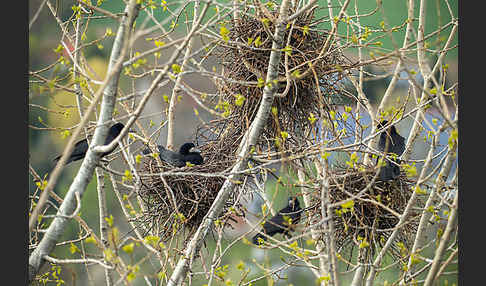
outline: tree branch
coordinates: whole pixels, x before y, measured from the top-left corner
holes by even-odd
[[[423,75],[424,81],[422,89],[423,91],[419,102],[424,102],[428,96],[426,92],[429,86],[430,82],[431,75],[439,68],[446,54],[447,49],[449,48],[456,33],[457,29],[457,24],[455,21],[454,23],[448,39],[434,67],[431,72],[427,72],[429,71],[428,65],[427,67],[424,58],[423,60],[424,54],[422,50],[425,49],[423,45],[424,38],[423,31],[418,33],[418,38],[417,43],[418,47],[417,52],[417,58],[418,58],[422,75]],[[402,156],[403,159],[406,160],[410,157],[413,144],[418,135],[420,131],[420,124],[424,115],[424,112],[422,108],[420,108],[417,113],[414,119],[414,124],[413,124],[409,135],[406,144],[405,150]],[[439,92],[440,88],[438,88],[438,93],[442,93]],[[418,18],[422,20],[422,17]],[[423,22],[422,25],[426,25]]]
[[[278,69],[281,58],[281,51],[284,39],[285,25],[288,13],[289,0],[283,0],[280,9],[279,16],[274,34],[274,38],[268,66],[268,71],[262,99],[256,117],[243,137],[238,149],[238,155],[239,159],[232,169],[232,173],[239,172],[246,168],[247,157],[251,146],[255,145],[263,127],[264,127],[274,99],[274,96],[278,89],[277,85],[273,82],[278,78]],[[231,190],[235,187],[235,182],[238,178],[240,174],[232,174],[224,183],[213,203],[198,229],[189,242],[182,256],[179,260],[168,282],[168,286],[180,285],[186,276],[189,269],[189,263],[198,252],[213,222],[220,214]]]
[[[457,220],[456,219],[457,215],[458,203],[458,193],[456,192],[452,208],[445,231],[440,240],[439,246],[436,250],[431,268],[428,273],[423,286],[428,286],[432,285],[434,281],[438,278],[436,275],[439,268],[441,259],[447,243],[451,234],[455,228]]]
[[[399,222],[396,224],[395,229],[389,237],[379,253],[373,262],[370,272],[366,281],[366,286],[372,286],[377,273],[377,270],[381,264],[383,258],[398,234],[401,227],[406,221],[417,199],[418,195],[419,194],[414,190],[403,212],[400,217]],[[437,146],[435,141],[433,140],[430,147],[427,157],[423,166],[419,177],[417,180],[416,187],[423,183],[423,179],[426,175],[427,171],[431,164],[434,153]]]
[[[430,193],[423,210],[417,230],[414,243],[411,250],[411,254],[416,254],[418,250],[422,247],[427,239],[426,235],[429,224],[429,220],[432,215],[432,213],[428,211],[429,207],[432,206],[437,194],[441,190],[444,185],[448,175],[450,171],[454,161],[454,157],[452,153],[448,153],[444,164],[440,172],[435,181],[434,186]],[[412,258],[410,257],[408,264],[408,270],[405,274],[411,274],[414,270],[414,266],[412,263]],[[408,278],[404,274],[404,279],[401,281],[404,282]],[[439,136],[440,135],[436,135],[437,141]]]
[[[61,216],[73,213],[75,206],[75,193],[78,192],[81,198],[86,189],[101,155],[89,148],[80,168],[69,189],[63,202],[58,211],[59,216],[54,219],[35,250],[31,254],[29,258],[29,283],[33,281],[34,277],[45,262],[44,257],[52,252],[59,238],[62,234],[67,224],[70,220]],[[115,39],[108,68],[106,87],[99,88],[103,93],[100,115],[98,122],[99,127],[95,131],[91,146],[102,145],[107,135],[108,129],[107,122],[111,121],[114,108],[118,83],[122,61],[128,47],[128,39],[133,22],[138,14],[138,6],[135,0],[131,0],[125,9],[126,13],[120,25],[119,30]],[[55,172],[60,173],[60,168],[65,162],[68,156],[73,151],[74,135],[70,141],[70,145],[61,158],[56,167]],[[79,126],[75,131],[79,131],[85,122]],[[90,112],[86,112],[84,119],[86,121],[87,116]],[[47,189],[43,192],[47,193]]]
[[[177,76],[170,100],[168,110],[168,114],[167,118],[168,122],[167,131],[167,138],[166,147],[170,150],[174,150],[175,125],[175,110],[178,99],[178,95],[181,90],[180,86],[182,79],[182,74],[179,73]],[[194,37],[191,37],[187,44],[185,53],[183,61],[181,65],[181,70],[184,70],[189,60],[193,45],[194,41]],[[199,3],[197,0],[194,4],[193,12],[195,18],[198,14],[199,7]],[[196,23],[194,23],[192,29],[194,30],[198,27],[195,27]]]
[[[108,236],[108,224],[106,220],[107,216],[106,193],[105,191],[104,176],[103,170],[100,168],[96,168],[95,170],[97,181],[97,187],[99,210],[100,239],[105,249],[109,247]],[[105,268],[106,285],[109,286],[113,285],[112,269]],[[107,263],[107,258],[105,252],[103,252],[104,263]]]

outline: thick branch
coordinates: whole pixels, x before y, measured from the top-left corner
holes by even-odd
[[[180,87],[182,79],[182,75],[178,74],[172,93],[169,105],[167,118],[168,122],[167,131],[167,138],[166,147],[170,150],[174,150],[175,125],[175,113],[178,95],[181,91],[181,87]],[[184,70],[189,60],[193,45],[194,41],[194,37],[191,37],[187,45],[183,61],[181,67],[182,70]],[[199,2],[197,0],[194,5],[194,15],[198,15],[199,6]],[[192,29],[194,30],[196,27],[193,26]]]
[[[365,284],[367,286],[372,286],[374,282],[377,273],[377,269],[380,267],[382,260],[398,234],[400,229],[407,220],[411,211],[413,206],[414,206],[418,196],[418,192],[413,191],[405,209],[400,217],[399,221],[395,227],[395,229],[389,237],[379,253],[371,266],[371,269]],[[417,180],[416,186],[420,186],[423,182],[423,178],[425,178],[428,170],[432,162],[432,159],[437,146],[435,140],[433,140],[430,147],[427,157],[423,166],[419,177]]]
[[[238,155],[239,159],[233,168],[231,173],[236,173],[245,169],[248,155],[251,146],[256,144],[257,140],[266,121],[272,105],[275,93],[277,92],[277,86],[274,82],[278,76],[278,68],[280,61],[286,21],[288,10],[289,0],[284,0],[282,3],[276,28],[274,35],[275,40],[272,45],[272,50],[270,57],[265,87],[263,91],[263,96],[256,116],[242,140],[238,150]],[[220,214],[231,190],[235,187],[235,182],[240,175],[238,174],[232,174],[224,183],[203,221],[188,244],[183,255],[178,262],[168,282],[168,286],[180,285],[189,271],[190,263],[198,252],[213,222]]]
[[[64,200],[59,209],[58,216],[53,220],[36,249],[32,253],[29,258],[29,284],[33,279],[45,261],[44,257],[52,252],[59,238],[62,234],[67,224],[70,220],[64,217],[65,215],[72,214],[76,205],[75,194],[77,191],[81,198],[88,184],[92,177],[95,167],[98,163],[101,154],[98,153],[89,148],[80,168],[69,189]],[[126,15],[121,23],[116,37],[114,43],[109,63],[107,77],[112,75],[103,91],[103,96],[100,115],[98,122],[99,127],[95,131],[90,147],[103,144],[107,135],[108,129],[106,123],[111,121],[115,103],[117,86],[120,73],[122,60],[128,46],[128,38],[130,30],[134,20],[138,14],[138,9],[135,0],[132,0],[125,9]],[[65,153],[61,161],[67,158]],[[61,162],[57,164],[62,164],[65,162]],[[68,151],[67,154],[73,151]]]
[[[422,33],[418,32],[417,43],[418,47],[417,52],[417,59],[419,60],[420,68],[422,74],[424,79],[422,90],[423,90],[420,100],[420,102],[424,102],[427,98],[427,92],[425,92],[429,87],[431,77],[435,72],[441,65],[445,57],[446,52],[451,45],[457,30],[457,23],[455,22],[450,33],[446,43],[435,64],[434,68],[429,73],[428,67],[425,63],[423,48],[425,38],[422,30]],[[402,156],[403,160],[408,160],[410,156],[412,151],[412,147],[415,140],[420,132],[420,125],[424,116],[424,112],[422,108],[420,108],[416,115],[405,146],[405,151]]]
[[[439,246],[436,250],[431,268],[428,273],[424,283],[424,286],[432,285],[434,281],[439,277],[436,276],[438,269],[439,271],[440,263],[441,259],[446,247],[446,245],[452,232],[453,232],[456,226],[457,222],[456,217],[457,219],[458,199],[458,193],[456,192],[453,205],[445,231],[440,240]]]
[[[104,174],[102,168],[96,168],[95,173],[96,171],[97,183],[97,188],[99,208],[99,214],[100,234],[100,238],[103,244],[104,248],[109,248],[108,233],[108,224],[106,220],[107,217],[106,191],[105,193]],[[112,269],[105,268],[106,285],[109,286],[113,285]],[[106,254],[107,253],[103,252],[104,263],[107,263]]]
[[[434,186],[430,193],[423,210],[415,238],[415,240],[411,252],[412,254],[416,254],[423,246],[427,240],[427,228],[430,222],[429,221],[432,214],[428,209],[432,206],[435,199],[437,195],[441,190],[444,185],[447,178],[452,167],[454,161],[454,157],[451,151],[447,156],[444,164],[440,172],[435,181]],[[412,263],[412,257],[410,257],[408,263],[408,273],[412,274],[414,270],[414,266]],[[405,275],[401,283],[405,283],[407,278]],[[437,134],[436,138],[439,136]]]
[[[411,39],[412,29],[413,29],[414,7],[414,0],[408,0],[408,14],[406,30],[405,36],[401,50],[397,49],[397,53],[401,56],[398,57],[398,62],[396,66],[391,80],[386,90],[374,117],[372,119],[372,132],[375,132],[377,125],[375,120],[381,113],[390,103],[392,96],[393,92],[398,81],[400,72],[402,71],[403,59],[405,55],[404,49],[408,44]],[[376,146],[378,141],[378,137],[370,142],[371,146]],[[365,163],[370,164],[370,157],[367,153],[365,156]]]
[[[327,271],[328,267],[328,257],[322,253],[325,251],[323,243],[319,238],[320,232],[314,228],[310,230],[312,239],[316,241],[316,250],[319,255],[320,253],[319,260],[319,277],[326,276],[328,275]],[[306,208],[311,207],[311,192],[307,187],[302,187],[302,191],[304,204]],[[303,170],[298,169],[298,175],[299,181],[303,184],[305,181],[305,175]],[[311,225],[316,222],[311,220],[311,216],[308,216],[309,220],[309,224]],[[320,284],[324,285],[324,281]]]

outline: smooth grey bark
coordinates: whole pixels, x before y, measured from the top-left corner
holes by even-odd
[[[63,233],[66,226],[70,220],[68,217],[74,212],[76,205],[75,192],[82,196],[93,175],[96,166],[100,158],[100,153],[92,151],[93,146],[103,145],[108,132],[109,126],[106,124],[111,121],[115,103],[119,77],[121,71],[123,56],[128,46],[128,41],[130,30],[134,20],[138,14],[138,8],[135,0],[131,0],[126,9],[115,39],[108,67],[107,77],[111,76],[103,92],[103,94],[98,122],[98,126],[95,131],[89,148],[77,174],[71,184],[64,200],[59,209],[56,217],[52,222],[37,247],[31,254],[29,258],[29,283],[31,283],[41,267],[45,262],[44,256],[50,254],[53,250],[57,241]]]
[[[399,230],[406,221],[412,209],[416,202],[418,197],[418,192],[414,191],[411,196],[403,212],[400,216],[399,221],[396,225],[394,230],[387,240],[385,244],[381,249],[374,261],[369,272],[368,276],[366,280],[366,286],[372,286],[374,282],[380,266],[385,255],[388,250],[391,246],[399,232]],[[430,148],[418,179],[417,180],[416,186],[419,186],[424,183],[423,180],[426,176],[428,170],[429,170],[437,145],[435,140],[433,140],[430,146]]]
[[[170,150],[174,151],[175,126],[175,120],[177,100],[178,95],[181,91],[181,87],[182,75],[178,73],[172,92],[169,104],[167,119],[168,120],[167,131],[167,135],[166,148]],[[183,71],[187,66],[194,43],[194,37],[191,37],[188,42],[186,48],[183,61],[181,67]],[[194,15],[198,15],[199,6],[199,2],[197,0],[194,4],[194,9],[193,11]],[[194,23],[195,27],[198,23]]]
[[[109,227],[108,229],[108,224],[106,220],[107,216],[107,208],[105,187],[104,180],[104,174],[102,168],[96,168],[95,171],[97,179],[97,186],[99,215],[100,233],[100,238],[102,243],[105,248],[109,248],[108,233]],[[112,269],[106,268],[104,269],[105,275],[106,285],[109,286],[113,285]],[[106,254],[103,252],[104,263],[109,264],[106,258]]]
[[[453,164],[454,160],[454,156],[450,153],[448,153],[445,162],[441,170],[434,183],[434,187],[431,191],[427,200],[425,204],[415,236],[415,240],[410,253],[417,254],[419,251],[425,244],[428,240],[427,228],[431,226],[429,221],[432,216],[432,213],[428,211],[428,208],[434,204],[434,201],[441,189],[445,184],[448,176]],[[407,265],[409,270],[405,273],[404,277],[400,283],[400,285],[406,285],[407,275],[412,275],[415,269],[415,265],[412,264],[412,257],[410,257]]]
[[[316,251],[321,255],[319,258],[319,272],[320,276],[327,276],[328,274],[327,270],[328,268],[327,266],[329,262],[329,258],[322,253],[325,251],[325,247],[322,241],[319,240],[320,233],[318,229],[311,228],[311,236],[316,242]],[[307,189],[306,187],[302,187],[302,191],[304,204],[306,208],[311,207],[311,194],[312,190]],[[305,175],[303,169],[298,169],[298,177],[300,182],[305,183]],[[311,220],[311,216],[308,216],[309,224],[315,223],[316,222]],[[320,285],[324,285],[324,280]]]
[[[450,236],[455,229],[457,225],[458,196],[458,193],[456,192],[453,203],[452,208],[445,231],[440,240],[439,245],[435,252],[432,265],[428,273],[423,286],[431,286],[437,278],[437,273],[439,269],[441,260],[445,250],[446,250],[446,245],[449,240]]]
[[[246,168],[247,156],[251,147],[255,145],[267,118],[274,100],[274,96],[277,91],[277,84],[274,84],[274,80],[278,77],[279,64],[281,59],[281,51],[284,40],[285,23],[287,19],[289,0],[284,0],[281,5],[279,16],[274,34],[274,39],[270,56],[266,80],[266,84],[263,91],[263,96],[256,116],[249,129],[245,134],[238,149],[238,155],[239,159],[233,168],[230,175],[221,188],[210,209],[195,233],[189,242],[182,256],[179,260],[168,282],[168,286],[181,285],[190,269],[190,264],[193,260],[194,256],[198,253],[203,241],[207,235],[213,222],[220,214],[231,190],[235,187],[235,182],[240,176],[238,173]]]

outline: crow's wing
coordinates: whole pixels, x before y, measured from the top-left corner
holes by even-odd
[[[283,217],[287,216],[292,219],[292,224],[296,223],[300,220],[301,212],[301,208],[299,207],[293,210],[291,206],[287,205],[286,207],[282,209],[274,216],[268,220],[263,224],[263,232],[268,235],[272,236],[278,233],[288,233],[289,227],[287,220]],[[257,233],[253,238],[253,243],[258,245],[258,238],[261,238],[266,241],[266,237],[260,233]]]
[[[300,220],[301,212],[300,207],[294,210],[290,206],[286,206],[286,207],[280,210],[276,215],[266,222],[263,226],[265,233],[269,235],[273,235],[277,233],[282,233],[288,229],[289,227],[288,221],[285,218],[286,216],[290,218],[292,224],[296,224]]]
[[[387,136],[386,132],[382,132],[380,135],[378,146],[378,150],[382,152],[385,152]]]
[[[183,159],[183,155],[167,149],[164,147],[160,145],[158,145],[159,155],[160,159],[167,163],[176,167],[182,167],[186,165],[185,161]]]
[[[397,154],[399,156],[401,156],[403,153],[405,149],[405,138],[398,134],[394,134],[392,137],[392,144],[390,144],[390,152]]]
[[[278,233],[283,233],[287,227],[283,215],[279,213],[264,223],[263,228],[263,232],[267,234],[268,235],[272,236]]]
[[[186,155],[182,155],[183,157],[182,161],[183,160],[185,162],[189,162],[195,165],[201,165],[203,162],[203,158],[199,153],[195,152],[190,152],[190,153]]]
[[[393,166],[389,163],[391,162],[386,162],[386,165],[381,167],[380,166],[378,177],[379,180],[384,181],[388,181],[393,179],[394,177],[393,172],[394,174]]]
[[[76,143],[70,156],[67,160],[65,164],[67,164],[71,162],[79,160],[85,157],[87,151],[89,146],[86,139],[82,139],[84,140],[79,141]],[[60,155],[53,159],[53,161],[57,163],[57,162],[61,157],[63,155]]]
[[[392,160],[393,162],[386,161],[385,164],[387,165],[380,167],[380,168],[378,176],[378,179],[382,181],[388,181],[397,178],[400,174],[400,166],[396,164],[399,164],[399,160]]]

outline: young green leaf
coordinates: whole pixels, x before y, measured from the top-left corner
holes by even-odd
[[[132,241],[132,243],[124,245],[122,248],[123,251],[129,254],[133,252],[134,248],[134,244],[135,245]]]

